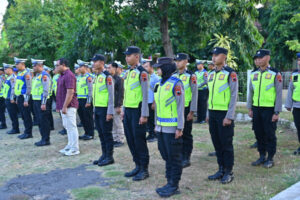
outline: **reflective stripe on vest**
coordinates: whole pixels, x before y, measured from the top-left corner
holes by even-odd
[[[100,73],[94,80],[93,89],[93,103],[95,107],[107,107],[108,105],[108,101],[109,95],[106,82],[106,78],[107,78],[105,74],[104,73]]]
[[[191,75],[188,73],[184,73],[179,75],[178,73],[174,74],[173,76],[180,79],[183,83],[185,95],[185,107],[188,107],[192,99],[192,91],[190,85],[190,79]]]
[[[60,76],[60,74],[57,74],[53,76],[52,86],[52,90],[56,96],[57,88],[57,82]]]
[[[24,71],[20,72],[18,72],[15,85],[14,90],[16,96],[22,95],[26,93],[26,88],[25,75],[28,71],[29,74],[29,72],[26,68]]]
[[[263,72],[262,72],[258,70],[254,72],[251,73],[251,81],[253,89],[253,106],[264,107],[273,107],[275,106],[276,94],[275,84],[276,72],[269,70],[269,69]]]
[[[77,79],[77,98],[82,99],[84,99],[88,97],[88,90],[87,79],[89,76],[90,75],[86,74],[82,76],[79,76]]]
[[[231,98],[230,88],[229,86],[228,79],[230,74],[227,70],[222,70],[217,73],[214,71],[210,72],[208,76],[209,99],[208,102],[210,111],[211,110],[217,110],[224,111],[228,110],[229,103]]]
[[[43,96],[43,90],[44,90],[42,82],[43,76],[48,76],[49,79],[49,74],[47,72],[43,71],[42,73],[37,76],[35,76],[32,80],[32,91],[31,89],[32,99],[35,100],[42,100]],[[47,98],[51,97],[50,96],[50,89],[49,91],[48,89],[49,93]],[[49,90],[50,88],[50,83],[49,85]]]
[[[178,122],[178,118],[177,107],[176,98],[174,94],[174,88],[177,83],[177,82],[181,80],[175,77],[170,77],[162,86],[159,81],[159,83],[157,83],[158,87],[154,95],[156,106],[157,121],[157,125],[170,127],[171,126],[177,126]]]
[[[208,87],[206,86],[208,85],[202,85],[200,88],[199,86],[204,83],[204,76],[206,72],[207,74],[206,70],[202,70],[200,73],[200,71],[196,71],[195,74],[197,76],[198,90],[202,90]]]
[[[294,87],[293,94],[292,98],[294,102],[295,101],[300,102],[300,82],[299,77],[300,73],[298,72],[294,72],[292,75],[292,79]]]
[[[142,92],[142,88],[140,82],[140,71],[137,69],[132,69],[134,70],[129,70],[127,73],[127,75],[124,81],[124,99],[123,103],[124,107],[131,108],[138,108],[140,103],[142,102],[142,97],[143,99]]]

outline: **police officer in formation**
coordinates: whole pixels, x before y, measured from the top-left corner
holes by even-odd
[[[285,107],[286,107],[288,111],[292,111],[294,119],[294,122],[297,130],[298,136],[298,140],[300,144],[300,53],[297,53],[297,63],[298,67],[297,69],[293,71],[290,81],[288,91],[287,98],[285,103]],[[296,155],[300,155],[300,147],[293,153]]]
[[[3,65],[5,72],[6,76],[7,76],[4,84],[3,95],[3,96],[5,100],[5,105],[7,109],[8,113],[12,123],[12,129],[7,132],[7,134],[16,134],[20,133],[19,127],[18,116],[18,108],[15,102],[15,97],[13,87],[16,81],[16,76],[13,71],[14,66],[10,64],[3,63]]]
[[[203,60],[196,60],[196,64],[197,70],[195,73],[196,77],[197,75],[198,93],[198,101],[197,116],[197,120],[196,122],[201,124],[205,123],[207,110],[208,91],[207,82],[208,71],[204,68],[205,61]]]
[[[233,137],[234,133],[234,120],[238,91],[238,81],[236,72],[226,64],[228,50],[220,47],[215,47],[212,52],[212,59],[216,67],[208,75],[208,87],[209,91],[208,108],[209,110],[208,115],[209,129],[211,137],[216,153],[219,170],[214,174],[208,177],[209,180],[221,180],[222,184],[230,183],[234,177],[232,170],[233,170],[234,160]]]
[[[184,126],[184,115],[185,103],[183,83],[180,79],[172,75],[176,70],[176,65],[172,58],[163,57],[158,59],[158,63],[153,66],[158,68],[158,75],[162,77],[162,78],[156,85],[154,89],[155,102],[156,124],[155,131],[157,132],[158,144],[158,148],[162,157],[166,164],[166,169],[165,176],[167,179],[167,184],[155,190],[162,197],[167,197],[179,193],[179,182],[181,178],[182,170],[182,156],[183,138],[182,138]]]
[[[192,152],[193,146],[193,142],[192,129],[194,113],[197,112],[197,105],[198,93],[197,78],[195,74],[190,71],[187,70],[187,66],[189,58],[188,54],[182,53],[178,53],[175,58],[176,63],[177,67],[177,71],[172,75],[178,78],[183,82],[185,93],[185,112],[184,110],[185,118],[185,123],[183,131],[183,146],[182,150],[183,154],[182,164],[183,168],[190,166],[190,157]]]
[[[34,110],[36,114],[39,119],[39,130],[41,135],[41,139],[40,141],[35,143],[36,146],[43,146],[50,145],[50,140],[51,122],[50,120],[51,116],[50,116],[52,111],[51,108],[51,102],[50,98],[51,88],[51,79],[49,74],[44,70],[44,66],[43,64],[45,60],[41,60],[31,59],[32,65],[35,73],[35,77],[33,82],[32,80],[32,89],[31,91],[34,109]]]
[[[133,177],[133,181],[138,181],[143,180],[149,177],[148,167],[149,163],[149,153],[146,140],[146,125],[149,114],[148,101],[148,97],[149,77],[147,71],[139,64],[141,53],[141,49],[135,46],[129,46],[124,53],[126,56],[126,62],[130,67],[127,71],[124,77],[124,104],[123,102],[124,110],[124,127],[126,139],[135,164],[135,168],[132,171],[125,173],[125,177]]]
[[[107,72],[109,71],[104,71],[105,60],[104,56],[100,54],[96,54],[92,59],[94,67],[97,72],[97,76],[94,81],[93,92],[93,104],[95,108],[95,120],[96,128],[99,134],[100,141],[101,143],[102,153],[101,157],[97,160],[95,160],[93,164],[100,166],[110,165],[109,164],[114,164],[113,151],[114,146],[113,143],[112,128],[113,124],[114,104],[114,86],[112,76]]]
[[[84,140],[89,140],[94,138],[94,130],[93,109],[92,101],[93,89],[93,77],[87,72],[88,66],[89,63],[81,60],[77,60],[77,63],[79,66],[78,70],[79,74],[77,77],[77,96],[79,104],[78,113],[81,122],[84,130],[84,135],[80,136],[79,135],[79,139]]]
[[[4,73],[4,68],[2,67],[0,67],[0,120],[1,124],[0,125],[0,129],[5,129],[7,128],[5,116],[5,98],[3,96],[4,86],[6,78],[5,71]]]
[[[275,132],[277,127],[277,122],[279,118],[279,114],[282,110],[282,77],[280,73],[269,65],[270,57],[270,51],[266,49],[261,49],[256,52],[257,61],[259,68],[253,71],[252,70],[249,88],[249,93],[247,102],[247,106],[249,110],[249,116],[253,118],[253,127],[255,135],[257,140],[258,146],[258,150],[260,157],[254,162],[252,162],[252,166],[257,166],[262,165],[266,168],[270,168],[274,166],[273,158],[276,152],[277,140]]]
[[[18,70],[16,81],[17,82],[13,85],[14,87],[14,94],[17,98],[16,97],[16,102],[18,106],[18,109],[22,116],[23,121],[25,128],[25,130],[23,134],[18,136],[19,139],[25,139],[32,138],[32,126],[33,126],[32,122],[31,109],[29,103],[30,98],[31,94],[31,81],[32,77],[29,69],[26,68],[25,63],[28,59],[22,59],[15,57],[14,60],[16,67]]]

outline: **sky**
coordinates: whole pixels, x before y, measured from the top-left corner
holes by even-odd
[[[8,3],[7,0],[0,0],[0,24],[2,24],[2,19],[6,9]]]

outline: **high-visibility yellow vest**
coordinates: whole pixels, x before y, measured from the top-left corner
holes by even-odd
[[[15,95],[17,96],[26,94],[26,87],[25,74],[30,73],[28,69],[23,70],[22,72],[18,72],[17,75],[16,82],[14,88]]]
[[[196,78],[197,76],[197,81],[198,85],[200,85],[204,83],[204,77],[207,72],[204,68],[201,72],[199,70],[195,72]],[[202,90],[208,87],[206,86],[208,85],[203,85],[200,87],[198,87],[198,90]]]
[[[85,74],[81,76],[78,76],[77,81],[77,98],[82,99],[86,99],[88,96],[88,89],[87,80],[89,76],[90,78],[90,75],[89,74]]]
[[[157,88],[155,91],[154,95],[156,106],[157,121],[157,125],[162,126],[168,126],[166,127],[173,126],[177,126],[178,122],[178,118],[177,107],[176,98],[174,92],[174,88],[176,84],[181,80],[175,77],[170,77],[162,86],[159,81],[156,86]]]
[[[208,80],[209,98],[208,102],[209,106],[208,109],[211,110],[215,110],[224,111],[228,110],[229,102],[230,104],[231,94],[229,84],[230,71],[225,70],[227,69],[223,69],[217,73],[214,69],[208,75]]]
[[[35,100],[42,100],[43,98],[43,90],[44,90],[42,82],[43,81],[43,77],[46,76],[49,78],[50,78],[49,74],[45,71],[42,72],[42,73],[37,76],[35,76],[32,80],[32,91],[31,89],[32,99]],[[50,85],[51,87],[50,83],[49,86],[48,91],[49,91],[47,99],[48,98],[50,97]]]
[[[270,69],[268,69],[263,72],[259,71],[261,70],[256,70],[251,73],[251,81],[253,89],[253,106],[262,107],[273,107],[275,106],[276,94],[275,84],[276,72]]]
[[[10,98],[11,92],[11,79],[16,77],[15,76],[13,73],[12,75],[8,76],[5,82],[3,90],[3,96],[5,99]]]
[[[300,83],[299,76],[300,74],[298,69],[297,71],[293,72],[292,76],[292,80],[290,81],[293,81],[294,88],[292,97],[293,101],[295,101],[300,102]]]
[[[127,73],[127,75],[124,81],[124,99],[123,103],[124,107],[129,108],[138,108],[140,103],[142,102],[143,97],[142,92],[142,88],[140,82],[140,76],[141,72],[139,69],[135,68],[136,69],[129,70]]]
[[[60,76],[60,74],[56,74],[53,76],[52,83],[52,90],[56,96],[57,88],[57,82]]]
[[[3,97],[4,87],[6,78],[5,75],[1,75],[0,78],[1,80],[0,81],[2,81],[1,87],[0,90],[0,97]]]
[[[186,72],[185,73],[178,75],[180,74],[176,73],[172,76],[179,78],[182,82],[184,87],[185,97],[185,107],[188,107],[192,99],[192,91],[190,86],[190,82],[191,74],[190,74]]]
[[[101,73],[94,79],[93,90],[93,105],[96,107],[106,107],[108,106],[109,92],[108,94],[107,83],[107,78],[106,74],[102,73]]]

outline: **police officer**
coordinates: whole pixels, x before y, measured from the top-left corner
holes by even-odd
[[[197,82],[197,78],[195,74],[194,74],[190,71],[187,70],[187,66],[189,58],[188,54],[182,53],[178,53],[175,58],[177,67],[177,72],[173,75],[178,78],[183,82],[185,93],[185,123],[183,131],[183,158],[182,162],[183,168],[190,166],[190,158],[192,151],[193,147],[193,143],[192,128],[194,112],[197,112],[198,90]]]
[[[260,68],[252,71],[251,75],[247,105],[249,112],[249,116],[253,118],[253,127],[254,131],[258,144],[258,151],[260,155],[259,160],[252,162],[252,166],[257,166],[262,165],[266,168],[270,168],[274,166],[273,158],[276,152],[276,143],[277,139],[275,134],[276,130],[277,122],[279,118],[279,113],[282,109],[282,77],[280,73],[275,69],[270,67],[269,63],[270,59],[270,51],[265,49],[261,49],[256,52],[257,61]],[[268,152],[268,158],[265,157]]]
[[[238,84],[237,75],[235,71],[231,68],[226,65],[226,62],[228,50],[224,48],[219,47],[215,47],[212,52],[213,55],[212,60],[217,67],[209,73],[208,76],[209,100],[208,99],[209,110],[208,115],[209,129],[214,147],[216,152],[219,169],[215,174],[208,177],[209,180],[221,180],[222,184],[230,183],[234,177],[232,171],[234,163],[233,137],[234,133],[234,119],[238,90]]]
[[[19,129],[18,114],[18,108],[15,102],[14,95],[13,85],[15,84],[16,80],[16,76],[13,72],[13,68],[14,66],[9,64],[3,63],[3,65],[5,72],[7,76],[5,83],[4,82],[3,96],[5,100],[5,105],[7,109],[9,116],[12,122],[12,128],[11,130],[6,133],[8,134],[16,134],[20,133]]]
[[[156,134],[154,130],[155,128],[155,116],[153,104],[154,102],[154,88],[156,84],[160,79],[159,76],[154,73],[154,69],[153,66],[154,62],[151,60],[144,62],[143,66],[147,71],[148,72],[150,77],[148,93],[148,101],[149,113],[149,117],[147,123],[147,127],[149,135],[147,136],[146,140],[149,142],[153,142],[157,140]]]
[[[292,113],[293,113],[294,121],[297,130],[298,136],[298,140],[300,144],[300,53],[297,53],[297,59],[298,69],[297,69],[293,71],[289,85],[287,98],[286,101],[285,106],[289,112],[290,111],[293,110]],[[300,146],[294,153],[294,155],[300,155]]]
[[[94,81],[93,92],[93,104],[95,108],[95,122],[97,130],[99,134],[100,142],[101,142],[102,154],[100,158],[92,163],[95,165],[102,166],[109,165],[114,163],[113,152],[113,143],[112,128],[113,124],[114,102],[114,86],[113,82],[112,77],[107,71],[104,71],[104,66],[105,58],[102,54],[97,54],[92,58],[93,64],[94,62],[94,67],[98,73]]]
[[[126,56],[126,62],[130,67],[124,77],[124,104],[123,102],[124,110],[124,127],[126,139],[136,167],[132,171],[125,173],[125,177],[133,177],[133,181],[138,181],[143,180],[149,177],[148,167],[149,163],[149,153],[146,140],[146,127],[147,119],[149,115],[148,104],[148,95],[149,79],[147,71],[139,64],[141,53],[140,48],[133,46],[129,46],[124,53]]]
[[[0,125],[0,129],[5,129],[7,128],[5,116],[5,98],[3,96],[3,91],[6,78],[4,71],[4,68],[2,67],[0,67],[0,120],[1,124]]]
[[[205,60],[196,60],[196,66],[198,70],[195,73],[196,77],[197,75],[198,93],[198,100],[197,119],[197,123],[203,124],[204,122],[205,124],[207,109],[208,92],[207,83],[207,78],[208,74],[205,68],[204,69]]]
[[[77,64],[79,65],[78,72],[79,70],[80,75],[78,75],[77,84],[77,96],[79,104],[78,113],[81,122],[85,132],[84,135],[80,136],[79,135],[79,139],[84,140],[90,140],[94,138],[94,130],[93,109],[92,102],[93,84],[93,80],[92,76],[88,73],[87,74],[88,63],[81,60],[77,60]]]
[[[49,103],[51,106],[51,110],[49,118],[50,122],[50,129],[51,131],[54,130],[54,121],[52,111],[52,109],[53,97],[54,99],[53,94],[53,81],[51,75],[52,70],[53,72],[52,68],[49,67],[45,65],[43,66],[45,71],[49,74],[50,82],[49,100],[51,102]]]
[[[41,135],[41,139],[40,141],[35,143],[36,146],[43,146],[50,145],[50,133],[51,127],[50,123],[51,105],[50,96],[51,88],[51,84],[50,75],[44,70],[44,66],[43,64],[45,60],[43,60],[31,59],[32,64],[35,74],[34,82],[32,82],[32,88],[31,92],[34,106],[34,109],[39,119],[39,130]]]
[[[158,59],[158,63],[153,65],[153,67],[158,67],[158,75],[162,77],[162,78],[156,85],[154,89],[155,103],[156,123],[155,131],[157,132],[158,144],[158,148],[162,157],[166,164],[166,172],[167,184],[162,187],[156,189],[156,192],[162,197],[168,197],[173,195],[179,193],[179,182],[181,178],[182,170],[182,149],[183,141],[182,137],[184,125],[184,116],[185,102],[183,85],[181,80],[171,75],[176,71],[176,65],[172,58],[163,57]]]
[[[29,69],[26,69],[25,63],[28,59],[22,59],[15,57],[14,56],[14,60],[17,70],[18,68],[18,72],[16,82],[14,86],[14,93],[17,97],[17,103],[19,111],[21,112],[25,128],[24,134],[18,136],[19,139],[25,139],[32,138],[32,122],[31,111],[29,103],[31,92],[31,80],[32,78]]]
[[[213,61],[206,61],[208,66],[207,68],[208,70],[207,69],[208,73],[215,69],[215,67]]]

